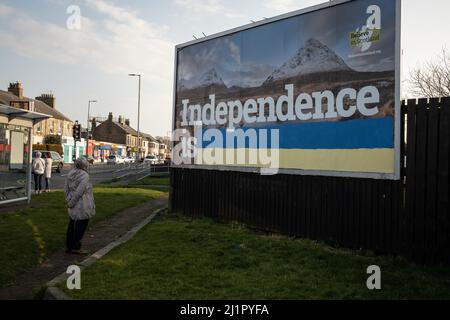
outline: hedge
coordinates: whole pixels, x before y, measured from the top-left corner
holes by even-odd
[[[33,150],[49,151],[53,151],[59,153],[61,157],[62,155],[63,157],[63,149],[62,145],[58,144],[34,144],[33,146]]]

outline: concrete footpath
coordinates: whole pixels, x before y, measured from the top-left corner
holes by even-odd
[[[124,235],[147,219],[157,210],[166,207],[168,199],[167,195],[160,198],[152,200],[139,206],[127,209],[117,214],[113,217],[105,221],[100,222],[86,232],[83,242],[83,249],[88,251],[89,255],[70,255],[65,253],[64,243],[61,244],[61,249],[53,255],[42,264],[30,271],[17,277],[15,282],[11,286],[0,288],[0,300],[27,300],[34,299],[39,290],[51,280],[65,272],[68,265],[78,265],[82,262],[89,256],[106,247]]]

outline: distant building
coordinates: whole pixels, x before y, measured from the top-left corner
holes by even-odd
[[[64,152],[64,160],[68,163],[72,161],[72,155],[75,151],[78,156],[84,153],[84,148],[82,143],[79,144],[78,150],[74,151],[74,142],[72,136],[72,129],[74,122],[56,109],[56,98],[51,94],[43,94],[33,99],[24,96],[22,84],[19,82],[10,83],[7,91],[0,90],[0,103],[6,105],[25,110],[40,113],[51,116],[51,118],[38,123],[33,126],[33,144],[41,144],[44,142],[44,138],[49,135],[60,135]]]
[[[130,120],[122,116],[114,117],[111,112],[107,118],[91,117],[91,133],[92,139],[96,141],[96,147],[94,147],[94,157],[104,157],[114,153],[124,156],[129,156],[136,157],[140,147],[139,157],[144,158],[149,155],[157,156],[161,159],[166,159],[170,157],[166,141],[170,138],[156,138],[151,135],[144,132],[139,132],[139,145],[137,139],[138,133],[130,124]],[[102,147],[106,152],[101,152]],[[101,146],[98,142],[101,141]],[[121,146],[124,146],[124,151]]]
[[[156,137],[157,142],[158,140],[159,145],[159,149],[158,154],[159,152],[159,158],[163,160],[170,159],[171,157],[171,142],[169,137]]]
[[[117,152],[119,155],[137,157],[138,153],[141,158],[145,155],[144,144],[144,138],[141,133],[138,142],[138,134],[136,130],[130,126],[130,121],[121,116],[118,117],[118,119],[114,119],[113,114],[110,112],[108,118],[104,121],[100,123],[97,123],[97,119],[92,119],[92,136],[94,140],[106,142],[125,146],[125,151],[121,150]]]
[[[159,143],[156,138],[155,138],[149,134],[145,134],[145,132],[143,135],[145,139],[146,143],[147,150],[146,151],[146,157],[147,155],[158,156],[159,154]]]

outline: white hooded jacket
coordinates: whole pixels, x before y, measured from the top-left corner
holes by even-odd
[[[46,166],[45,163],[45,161],[39,156],[34,159],[32,165],[33,173],[36,174],[44,174]]]
[[[83,220],[92,218],[96,213],[92,186],[89,180],[89,176],[86,170],[87,166],[84,162],[85,159],[78,159],[75,163],[75,167],[68,175],[65,185],[65,195],[68,207],[69,217],[74,220]]]

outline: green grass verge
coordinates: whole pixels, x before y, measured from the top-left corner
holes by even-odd
[[[156,186],[154,185],[160,186],[169,185],[170,183],[170,177],[166,176],[161,176],[163,177],[148,177],[141,180],[139,181],[133,182],[129,185],[135,185],[139,186],[146,185],[151,185]]]
[[[102,182],[101,184],[98,184],[98,186],[119,187],[119,188],[136,187],[147,187],[152,186],[150,187],[158,186],[166,188],[166,187],[170,185],[170,177],[166,176],[162,176],[158,177],[148,177],[143,179],[139,181],[133,181],[129,183],[120,183],[120,179],[113,179],[109,181]]]
[[[67,209],[62,191],[34,196],[30,206],[18,211],[0,215],[0,288],[12,282],[17,274],[27,271],[43,262],[48,256],[56,250],[65,247],[65,235],[68,219]],[[90,226],[115,214],[126,208],[138,205],[163,194],[162,192],[156,190],[135,188],[131,189],[96,187],[94,193],[97,214],[91,221]]]
[[[349,251],[336,249],[311,241],[290,239],[286,237],[261,235],[242,227],[218,224],[206,219],[189,221],[181,217],[164,216],[146,227],[127,243],[116,249],[82,273],[82,290],[67,293],[77,299],[360,299],[450,298],[450,271],[445,268],[429,268],[416,266],[399,259],[384,257],[361,257]],[[367,275],[366,270],[369,265],[379,265],[382,271],[382,291],[369,291],[366,286]]]

